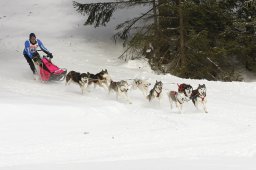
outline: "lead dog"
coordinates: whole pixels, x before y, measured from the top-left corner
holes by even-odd
[[[206,114],[207,113],[208,113],[206,106],[207,99],[206,98],[206,88],[205,84],[201,85],[199,84],[197,89],[192,91],[192,93],[191,98],[194,105],[198,110],[198,103],[201,103]]]
[[[104,88],[105,88],[106,90],[110,82],[110,78],[111,79],[109,74],[108,73],[107,69],[106,69],[104,70],[103,70],[96,74],[94,74],[87,72],[87,73],[89,76],[89,85],[94,84],[94,89],[97,85]]]
[[[145,97],[146,97],[148,92],[148,88],[151,84],[152,83],[148,83],[146,80],[138,79],[134,79],[134,80],[132,84],[132,89],[136,90],[137,88],[142,92]]]
[[[129,85],[127,81],[122,80],[117,82],[115,82],[111,80],[109,87],[109,95],[111,91],[113,91],[116,93],[116,97],[117,101],[119,96],[124,96],[130,104],[132,103],[129,98],[127,93],[129,89]]]
[[[72,82],[73,82],[79,85],[81,89],[83,95],[85,89],[88,87],[89,79],[89,75],[85,73],[82,73],[82,74],[78,72],[72,71],[71,71],[67,74],[66,79],[66,85],[68,85]]]
[[[159,101],[160,103],[161,96],[163,85],[164,84],[160,81],[158,82],[157,80],[154,86],[152,90],[151,88],[149,95],[146,97],[149,101],[150,103],[152,99],[157,98]]]

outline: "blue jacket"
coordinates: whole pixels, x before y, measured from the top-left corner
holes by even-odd
[[[33,57],[36,52],[36,50],[39,50],[38,47],[43,51],[48,54],[49,53],[50,53],[39,39],[37,39],[36,42],[36,44],[32,45],[34,44],[31,44],[29,40],[26,40],[25,43],[25,47],[23,51],[23,54],[26,55],[27,55],[31,58]]]

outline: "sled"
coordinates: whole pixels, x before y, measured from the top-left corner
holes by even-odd
[[[52,63],[48,58],[44,57],[43,56],[42,61],[41,59],[42,63],[39,67],[39,74],[41,78],[42,81],[63,81],[65,78],[67,71],[66,69],[57,67],[57,66]]]
[[[51,60],[46,57],[48,56],[44,56],[41,58],[37,60],[40,62],[37,62],[38,67],[38,74],[42,82],[55,81],[63,81],[65,79],[67,71],[65,68],[60,68],[57,66],[53,64]]]

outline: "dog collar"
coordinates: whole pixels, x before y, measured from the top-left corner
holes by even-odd
[[[203,102],[206,96],[203,96],[199,95],[199,96],[202,100]]]

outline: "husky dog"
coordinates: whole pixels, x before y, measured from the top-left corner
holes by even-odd
[[[169,99],[171,110],[172,110],[173,106],[172,108],[173,101],[178,109],[179,109],[180,113],[182,113],[182,109],[184,102],[187,102],[187,99],[184,93],[184,92],[171,91],[167,94]]]
[[[186,97],[186,101],[189,101],[193,90],[192,86],[188,84],[183,83],[179,85],[178,86],[178,92],[180,93],[184,93],[185,97]]]
[[[89,80],[89,75],[85,73],[82,73],[82,74],[78,72],[72,71],[71,71],[67,74],[66,79],[66,85],[68,85],[72,82],[77,83],[80,87],[82,91],[82,95],[84,91],[88,86]]]
[[[201,103],[205,112],[205,113],[209,113],[208,112],[206,108],[206,101],[207,103],[206,94],[206,88],[205,84],[201,85],[199,84],[198,88],[197,89],[192,91],[192,93],[191,97],[192,101],[197,109],[198,109],[198,103]]]
[[[106,89],[107,89],[109,82],[110,84],[110,79],[111,79],[109,74],[108,73],[107,69],[103,70],[96,74],[94,74],[87,72],[87,73],[89,76],[89,85],[94,84],[94,89],[96,86],[97,85]]]
[[[150,83],[149,83],[145,80],[139,79],[135,79],[132,84],[132,88],[135,90],[138,88],[143,94],[145,96],[145,98],[148,92],[148,87],[152,84]]]
[[[127,94],[127,93],[129,89],[129,83],[128,85],[127,81],[122,80],[117,82],[115,82],[111,80],[110,82],[109,89],[109,94],[112,90],[113,91],[116,93],[116,98],[118,101],[118,97],[123,95],[127,100],[130,104],[132,103],[129,98]]]
[[[157,80],[153,88],[153,89],[150,90],[149,95],[148,94],[146,98],[150,101],[149,102],[153,99],[156,98],[158,98],[159,102],[161,98],[162,89],[163,87],[163,83],[160,81],[158,82]]]

